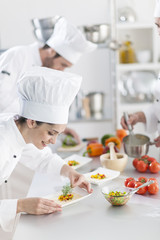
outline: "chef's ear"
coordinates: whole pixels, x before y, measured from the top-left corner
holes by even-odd
[[[27,119],[26,123],[27,121],[27,126],[31,129],[38,127],[37,126],[37,124],[35,120]]]
[[[52,58],[56,55],[56,51],[55,50],[51,48],[44,49],[47,51],[47,56],[51,58]]]

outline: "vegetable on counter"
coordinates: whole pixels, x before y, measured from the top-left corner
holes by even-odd
[[[158,173],[160,170],[160,165],[155,158],[151,157],[147,156],[149,155],[145,155],[139,158],[135,158],[132,163],[133,163],[133,165],[136,169],[137,171],[142,172],[146,172],[147,170],[147,169],[152,173]]]
[[[105,140],[111,137],[114,137],[114,135],[110,134],[105,134],[101,139],[101,143],[102,143],[104,147],[105,145]]]
[[[107,146],[109,142],[114,142],[116,147],[119,149],[121,148],[121,142],[119,138],[114,136],[115,137],[111,137],[105,140],[105,146]]]
[[[136,192],[137,194],[144,195],[148,190],[149,194],[157,194],[159,190],[159,187],[158,182],[156,178],[152,178],[146,179],[148,178],[142,176],[137,179],[137,180],[132,177],[126,178],[124,182],[124,185],[127,187],[132,188],[136,188],[147,182],[148,182],[152,180],[155,182],[147,186],[143,187]]]
[[[92,143],[87,146],[87,149],[83,154],[84,157],[88,152],[88,154],[90,157],[94,157],[99,156],[103,154],[103,149],[104,151],[103,145],[100,143]]]
[[[121,141],[122,142],[124,137],[128,135],[125,129],[117,129],[116,131],[116,135]]]

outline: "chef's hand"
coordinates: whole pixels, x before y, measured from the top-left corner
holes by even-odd
[[[29,214],[40,215],[44,214],[48,214],[60,211],[62,211],[61,205],[60,205],[56,203],[52,200],[45,199],[41,198],[27,198],[23,199],[19,199],[17,205],[17,213],[24,212],[28,213]]]
[[[83,175],[77,172],[71,167],[65,164],[65,166],[64,164],[61,170],[61,175],[68,177],[70,179],[71,187],[73,187],[80,186],[78,187],[83,188],[87,190],[89,192],[87,193],[92,193],[93,191],[92,187],[91,189],[91,184],[87,181]]]
[[[129,114],[128,125],[129,123],[132,127],[139,122],[146,123],[146,118],[144,113],[142,112],[135,112],[137,113]],[[122,116],[121,120],[121,124],[124,129],[128,130],[128,128],[125,121],[124,116]]]
[[[67,128],[66,128],[64,132],[64,134],[68,135],[66,134],[68,134],[72,136],[77,142],[79,145],[81,142],[81,140],[79,136],[73,129]]]
[[[159,136],[153,140],[156,142],[155,146],[158,147],[160,147],[160,136]]]

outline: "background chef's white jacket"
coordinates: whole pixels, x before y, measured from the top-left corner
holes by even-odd
[[[37,43],[36,43],[26,46],[22,46],[14,47],[10,49],[3,53],[0,57],[0,113],[5,112],[13,112],[18,113],[19,107],[19,101],[17,93],[17,87],[16,85],[19,78],[24,72],[34,66],[41,66],[42,64],[40,57],[39,51],[40,45]]]
[[[7,120],[3,120],[6,115],[5,113],[3,118],[0,119],[0,184],[1,184],[8,179],[16,165],[20,160],[27,166],[33,169],[37,169],[42,172],[46,172],[46,173],[59,175],[61,169],[65,162],[56,154],[51,153],[50,149],[46,148],[43,150],[39,150],[31,144],[26,144],[15,123],[13,117],[12,117]],[[0,200],[0,224],[2,228],[6,231],[12,231],[13,229],[16,215],[17,205],[17,200],[15,199],[7,200],[3,199],[5,200]]]

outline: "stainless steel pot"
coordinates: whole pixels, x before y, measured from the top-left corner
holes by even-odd
[[[104,97],[104,93],[102,92],[92,92],[87,95],[87,96],[89,99],[89,104],[91,112],[92,113],[102,112],[103,111]]]
[[[103,43],[107,41],[110,35],[110,26],[107,24],[96,24],[98,25],[84,26],[83,25],[83,29],[87,39],[88,40],[94,43]]]
[[[125,153],[130,157],[137,158],[147,154],[149,149],[149,146],[155,144],[155,142],[150,142],[150,138],[147,136],[139,134],[135,134],[133,135],[129,135],[123,138],[123,144]]]

